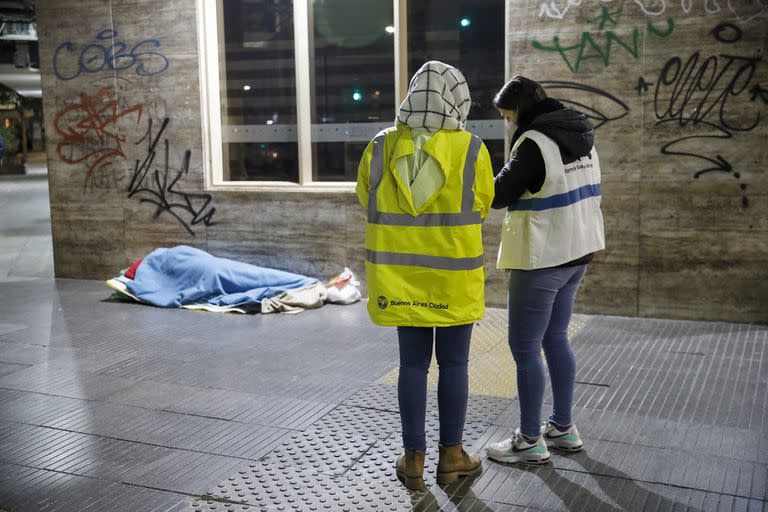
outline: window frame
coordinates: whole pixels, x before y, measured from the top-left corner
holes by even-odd
[[[294,56],[296,79],[297,135],[299,171],[299,182],[275,181],[224,181],[224,152],[220,81],[223,63],[218,59],[224,38],[221,7],[219,0],[197,0],[197,18],[203,163],[204,183],[206,191],[249,191],[272,192],[298,191],[303,192],[354,192],[356,182],[322,181],[313,180],[311,104],[312,100],[310,46],[311,0],[293,0]],[[408,70],[408,47],[407,12],[408,0],[393,0],[394,36],[395,110],[406,95],[409,81]],[[467,129],[483,131],[492,129],[488,121],[468,122]],[[508,76],[508,45],[504,45],[505,77]],[[509,3],[505,1],[505,34],[508,29]]]

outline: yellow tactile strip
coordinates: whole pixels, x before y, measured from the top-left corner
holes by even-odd
[[[518,396],[515,375],[515,365],[507,343],[507,313],[505,309],[488,308],[486,312],[484,319],[476,323],[473,332],[469,361],[469,394],[510,397]],[[584,326],[589,318],[587,315],[573,315],[568,331],[569,338],[573,339]],[[428,388],[436,389],[438,374],[436,362],[433,355],[428,378]],[[399,366],[395,368],[380,379],[379,383],[397,384]]]

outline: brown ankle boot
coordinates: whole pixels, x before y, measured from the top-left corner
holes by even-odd
[[[437,483],[442,485],[456,483],[459,477],[466,476],[476,476],[482,472],[481,460],[478,456],[468,454],[464,451],[463,446],[461,444],[447,447],[439,445],[439,458],[437,472]]]
[[[396,460],[396,471],[398,479],[409,489],[424,491],[426,488],[423,477],[425,455],[425,451],[412,451],[406,449],[402,455]]]

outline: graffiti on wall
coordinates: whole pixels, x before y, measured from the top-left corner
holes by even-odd
[[[747,184],[743,182],[741,174],[724,155],[709,153],[706,142],[715,139],[730,139],[738,133],[748,132],[756,128],[762,119],[759,111],[745,116],[743,108],[733,107],[740,98],[752,97],[750,101],[757,99],[761,90],[759,84],[751,84],[761,57],[732,55],[724,53],[705,57],[697,50],[686,57],[674,56],[668,59],[662,67],[655,87],[653,103],[657,126],[672,124],[683,130],[683,135],[663,144],[660,149],[662,154],[686,158],[698,162],[693,177],[698,178],[709,173],[729,173],[739,181],[739,187],[742,192],[742,204],[745,208],[750,203],[746,194]],[[733,32],[737,37],[724,39],[718,36],[720,24],[712,32],[716,40],[729,44],[737,41],[741,36],[741,31]]]
[[[212,195],[181,192],[179,181],[188,174],[192,150],[186,149],[180,165],[177,169],[171,169],[170,142],[167,137],[163,138],[171,118],[165,117],[157,134],[153,134],[153,116],[143,116],[147,112],[165,112],[164,102],[155,102],[151,105],[141,104],[129,104],[125,98],[119,99],[114,86],[104,86],[92,95],[83,92],[76,101],[68,104],[57,112],[54,119],[54,127],[60,139],[55,151],[62,161],[69,164],[85,164],[87,168],[84,180],[85,189],[94,188],[106,190],[126,190],[123,184],[123,174],[127,161],[127,131],[119,126],[121,120],[129,119],[134,129],[131,133],[143,133],[134,144],[138,145],[147,141],[147,151],[143,158],[136,160],[127,190],[127,196],[155,206],[155,219],[165,212],[179,221],[188,233],[195,235],[190,226],[202,223],[207,226],[212,225],[215,208],[211,207]],[[158,157],[158,146],[162,138],[163,145],[162,155]],[[141,132],[139,126],[145,117],[146,130]],[[153,167],[156,160],[161,161],[158,168]]]
[[[558,54],[571,72],[575,73],[579,71],[583,62],[597,60],[604,66],[609,66],[613,58],[618,54],[638,59],[640,50],[639,43],[640,27],[636,26],[623,35],[616,31],[619,21],[620,10],[612,11],[606,6],[602,6],[600,15],[590,20],[597,27],[593,30],[582,32],[575,41],[567,43],[563,42],[559,35],[553,35],[549,42],[544,42],[534,39],[532,45],[534,49],[545,52],[553,52]],[[657,26],[653,20],[647,20],[646,25],[647,30],[650,35],[662,38],[670,36],[676,27],[673,18],[667,18],[665,25]]]
[[[751,95],[750,97],[750,101],[753,102],[759,99],[762,99],[763,104],[768,104],[768,89],[764,88],[759,84],[755,84],[750,90]]]
[[[143,39],[137,42],[129,42],[122,39],[116,29],[99,31],[91,41],[79,46],[69,41],[59,44],[53,55],[53,73],[60,81],[87,80],[89,85],[73,99],[56,100],[61,103],[53,119],[53,126],[58,139],[56,154],[66,164],[85,166],[84,190],[119,191],[140,202],[154,207],[154,219],[164,215],[174,218],[189,234],[196,236],[191,227],[200,224],[212,226],[215,212],[210,194],[183,192],[181,182],[189,173],[192,151],[186,148],[181,158],[174,165],[168,131],[171,121],[165,101],[161,98],[146,95],[147,89],[127,78],[140,79],[164,73],[170,66],[170,60],[160,51],[161,43],[156,39]],[[146,152],[136,160],[132,168],[128,162],[146,141]],[[161,125],[153,134],[153,119]]]
[[[123,147],[127,137],[118,128],[118,121],[130,117],[134,118],[137,127],[141,120],[143,109],[142,105],[136,104],[121,108],[118,104],[115,87],[103,86],[93,95],[81,91],[78,99],[56,112],[53,121],[53,127],[60,139],[56,147],[56,153],[63,162],[70,164],[84,164],[88,167],[85,176],[85,185],[88,186],[94,173],[101,171],[116,160],[125,160],[126,156]]]
[[[633,0],[633,5],[646,16],[662,16],[674,7],[679,6],[681,12],[685,15],[691,14],[695,6],[701,7],[703,12],[709,15],[725,12],[732,14],[742,21],[748,21],[757,16],[765,14],[765,10],[758,1],[748,2],[746,6],[741,3],[734,3],[735,0]],[[582,5],[583,0],[542,0],[539,5],[539,17],[545,17],[562,21],[571,9]],[[603,3],[613,3],[617,0],[599,0]]]
[[[593,124],[596,130],[611,121],[615,121],[624,117],[629,113],[629,106],[618,97],[603,89],[585,84],[566,81],[543,80],[539,82],[547,91],[548,95],[578,110],[586,115]],[[559,95],[565,91],[564,97]]]
[[[747,21],[757,16],[768,15],[768,5],[757,1],[694,0],[639,0],[620,2],[613,0],[601,0],[590,5],[599,10],[599,15],[587,19],[590,28],[566,41],[555,34],[550,41],[532,40],[534,50],[557,53],[571,73],[578,73],[586,62],[596,61],[604,68],[617,60],[638,59],[643,49],[638,46],[638,36],[644,28],[647,38],[665,38],[673,34],[677,25],[670,14],[703,16],[720,12],[727,19],[715,21],[709,33],[715,46],[719,46],[723,51],[708,51],[695,47],[664,58],[657,72],[649,76],[639,76],[633,88],[638,96],[653,95],[653,126],[670,128],[675,135],[664,139],[659,146],[660,153],[689,163],[693,179],[716,174],[729,174],[737,181],[743,208],[749,205],[744,170],[738,168],[722,142],[753,130],[763,121],[758,106],[768,104],[768,89],[756,77],[762,59],[760,49],[755,53],[733,50],[744,37]],[[625,116],[629,109],[621,98],[591,85],[568,81],[550,81],[548,88],[567,89],[565,102],[588,115],[596,127]],[[539,2],[539,16],[561,21],[572,10],[583,16],[582,0],[555,0]],[[638,9],[643,13],[639,27],[622,27],[622,9]],[[751,109],[746,102],[757,103]]]
[[[196,236],[190,227],[202,223],[207,226],[214,225],[213,218],[216,209],[210,205],[214,199],[208,194],[183,192],[177,188],[179,180],[189,172],[191,156],[191,149],[186,149],[178,170],[170,167],[170,139],[162,137],[171,119],[165,117],[156,135],[152,133],[152,123],[150,118],[146,134],[135,144],[148,143],[145,157],[136,161],[128,191],[128,198],[135,197],[142,203],[152,204],[155,208],[154,218],[158,218],[162,213],[167,213],[178,221],[190,235]],[[155,164],[161,137],[163,139],[162,154],[159,164]]]
[[[132,71],[138,76],[151,76],[161,74],[169,68],[170,62],[166,56],[159,50],[161,45],[160,41],[156,39],[145,39],[132,44],[119,40],[117,30],[107,29],[99,32],[92,41],[85,45],[79,46],[69,40],[58,45],[54,52],[53,65],[54,74],[59,80],[66,81],[74,79],[84,74],[95,74],[105,70],[119,72]]]

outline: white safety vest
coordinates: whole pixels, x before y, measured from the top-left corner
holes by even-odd
[[[590,154],[567,165],[563,164],[559,148],[553,140],[542,133],[530,129],[522,134],[513,148],[513,153],[527,137],[538,145],[544,160],[546,171],[545,181],[540,191],[534,194],[527,191],[514,203],[509,206],[502,228],[501,239],[496,268],[529,270],[557,266],[605,248],[603,217],[600,209],[601,191],[601,175],[597,153],[593,147]]]

